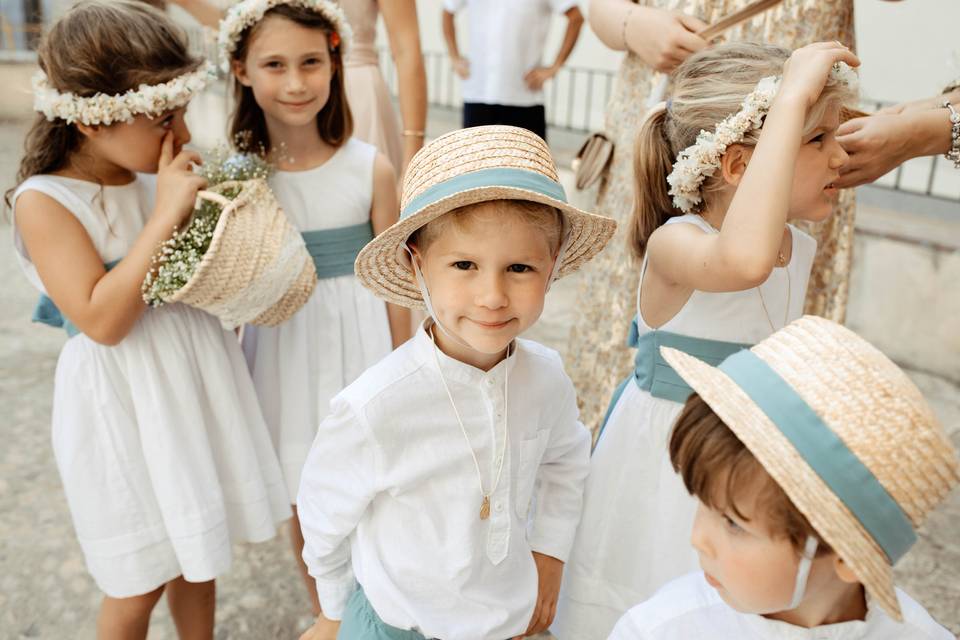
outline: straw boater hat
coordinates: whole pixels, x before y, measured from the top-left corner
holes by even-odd
[[[716,368],[677,350],[662,348],[665,359],[736,435],[777,482],[826,543],[848,564],[869,593],[894,619],[903,620],[893,584],[892,566],[916,540],[915,531],[960,479],[956,453],[920,391],[894,363],[859,336],[841,326],[821,318],[806,315],[753,347],[731,356]]]
[[[404,247],[411,234],[431,221],[454,209],[472,204],[495,200],[515,199],[541,203],[555,207],[563,216],[564,243],[558,277],[571,273],[598,253],[613,235],[617,224],[610,218],[585,212],[568,204],[549,150],[540,137],[524,129],[507,126],[485,126],[458,130],[439,137],[421,149],[412,159],[403,182],[400,220],[367,244],[357,257],[355,271],[359,280],[379,297],[405,307],[423,307],[424,303]]]

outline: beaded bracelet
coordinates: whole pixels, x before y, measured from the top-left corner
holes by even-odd
[[[949,101],[945,101],[942,106],[950,110],[951,134],[951,147],[945,154],[945,159],[953,161],[955,168],[960,169],[960,114]]]

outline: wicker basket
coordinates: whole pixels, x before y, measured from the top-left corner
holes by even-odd
[[[232,329],[245,323],[274,326],[288,319],[307,302],[315,287],[317,278],[314,263],[299,232],[292,226],[264,180],[226,181],[198,194],[198,198],[215,202],[222,208],[210,245],[188,282],[165,302],[178,302],[199,308],[219,318],[225,328]],[[231,200],[219,192],[239,189],[239,194]]]

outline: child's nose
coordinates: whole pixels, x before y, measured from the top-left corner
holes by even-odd
[[[172,129],[174,136],[175,145],[181,147],[189,143],[192,138],[184,117],[184,112],[180,112],[173,120]]]
[[[479,285],[479,289],[476,294],[476,299],[475,303],[479,306],[491,309],[497,309],[505,307],[508,301],[504,279],[500,274],[490,274],[489,276],[480,279]]]
[[[305,89],[305,84],[301,73],[297,70],[294,70],[289,73],[288,78],[287,87],[288,91],[294,93],[302,91]]]
[[[713,557],[713,550],[709,540],[709,526],[707,522],[707,515],[706,510],[702,504],[698,506],[691,533],[691,543],[695,550],[704,556]]]
[[[846,165],[849,160],[849,156],[840,144],[834,138],[832,142],[831,153],[829,164],[831,169],[838,169]]]

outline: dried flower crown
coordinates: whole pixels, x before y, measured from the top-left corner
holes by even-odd
[[[49,121],[61,119],[70,124],[77,122],[90,126],[99,125],[109,125],[119,122],[131,122],[136,115],[146,115],[152,118],[174,109],[185,106],[197,92],[201,91],[215,74],[215,67],[208,64],[196,70],[181,75],[165,83],[154,85],[143,84],[122,94],[114,95],[99,93],[90,97],[82,97],[70,92],[60,92],[51,86],[43,71],[38,71],[33,77],[34,110],[43,113]]]
[[[740,111],[727,117],[717,125],[714,132],[701,130],[695,143],[680,152],[667,179],[670,186],[669,193],[673,198],[673,205],[685,213],[690,213],[702,202],[701,187],[706,178],[712,176],[721,165],[721,158],[729,146],[742,141],[748,133],[761,127],[763,120],[774,100],[781,80],[781,76],[769,76],[760,80],[755,88],[742,102]],[[857,86],[857,76],[847,64],[839,62],[834,65],[827,82],[828,87],[840,84],[853,88]]]
[[[218,44],[223,71],[229,72],[231,56],[236,49],[241,36],[246,30],[261,20],[266,12],[279,5],[294,5],[301,6],[320,14],[333,24],[335,31],[330,38],[330,46],[334,48],[340,47],[344,55],[349,47],[352,36],[352,31],[341,8],[329,0],[243,0],[229,9],[219,25]]]

